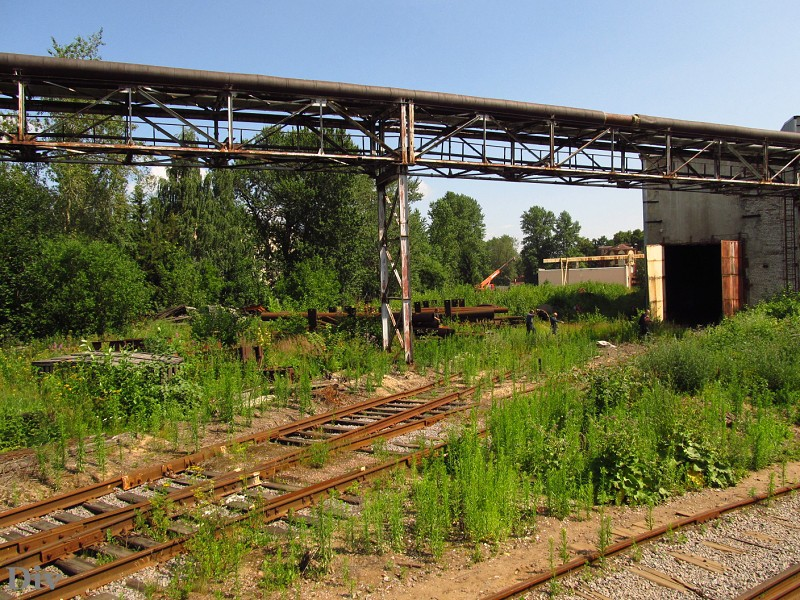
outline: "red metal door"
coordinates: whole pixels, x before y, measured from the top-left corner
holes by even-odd
[[[741,309],[742,303],[742,279],[740,275],[741,269],[740,243],[736,240],[721,240],[721,247],[722,298],[723,308],[723,314],[727,317],[731,316]]]

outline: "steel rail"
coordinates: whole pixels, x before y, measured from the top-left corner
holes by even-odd
[[[440,444],[433,447],[399,457],[362,470],[353,471],[343,476],[332,478],[296,491],[284,494],[269,501],[249,513],[242,514],[228,520],[224,526],[230,526],[251,518],[254,513],[262,513],[265,523],[277,520],[292,511],[305,508],[327,497],[334,491],[344,491],[354,483],[370,480],[401,466],[410,467],[443,448],[447,444]],[[35,598],[50,600],[74,596],[96,588],[138,571],[152,564],[164,561],[182,552],[191,535],[176,538],[89,571],[61,580],[55,584],[54,589],[43,588],[18,596],[22,600],[27,600]]]
[[[0,513],[0,528],[5,528],[29,519],[33,518],[95,498],[105,495],[117,487],[126,490],[158,479],[169,473],[176,474],[224,452],[230,443],[211,445],[189,455],[168,462],[127,473],[37,502],[25,505]],[[369,399],[352,405],[305,418],[294,422],[236,438],[232,443],[238,445],[251,443],[260,444],[305,429],[313,428],[342,417],[370,408],[428,392],[442,384],[441,380],[436,382],[387,396]],[[455,376],[451,376],[450,381],[454,380]]]
[[[152,508],[149,502],[142,502],[99,515],[80,523],[87,525],[71,535],[66,535],[39,548],[33,548],[26,552],[15,556],[7,556],[2,559],[2,567],[20,567],[29,568],[49,563],[82,549],[107,540],[108,535],[119,536],[134,530],[137,517],[148,514]],[[164,497],[181,508],[169,516],[176,519],[197,502],[198,492],[213,495],[214,499],[218,500],[232,494],[261,485],[262,477],[267,478],[269,473],[276,474],[270,470],[264,472],[248,470],[212,484],[193,486],[190,491],[187,487]],[[385,435],[390,438],[405,434],[433,424],[469,408],[461,407],[436,416],[405,424],[395,426],[378,434],[354,441],[345,449],[356,450],[373,443],[376,438]],[[9,574],[0,572],[0,581],[5,581]]]
[[[143,501],[72,523],[67,523],[53,530],[45,531],[0,545],[0,566],[32,566],[53,561],[67,553],[104,540],[107,532],[118,535],[132,529],[136,515],[147,515],[153,508],[151,501]],[[394,437],[432,424],[459,412],[472,408],[469,404],[426,417],[429,412],[445,406],[475,391],[474,387],[458,392],[454,392],[422,405],[385,418],[352,431],[334,436],[327,441],[331,451],[356,450],[373,443],[375,439],[383,436]],[[165,496],[165,500],[183,506],[189,506],[194,503],[198,490],[220,497],[237,492],[250,482],[266,479],[304,459],[309,453],[309,448],[300,448],[245,470],[232,472],[212,480],[173,491]],[[5,580],[6,575],[0,572],[0,581]]]
[[[480,600],[503,600],[514,597],[546,583],[552,579],[565,576],[579,571],[587,565],[630,549],[635,544],[640,544],[651,541],[664,535],[671,531],[694,525],[698,525],[718,518],[723,514],[753,505],[763,501],[787,494],[800,489],[800,483],[791,485],[778,488],[772,493],[762,493],[718,507],[700,512],[691,516],[679,519],[608,546],[605,552],[595,551],[558,566],[552,570],[539,573],[530,578],[494,593],[483,596]]]
[[[772,578],[736,597],[734,600],[776,600],[784,598],[797,598],[800,594],[800,565],[795,565]]]

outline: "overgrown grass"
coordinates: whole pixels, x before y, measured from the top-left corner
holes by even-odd
[[[653,507],[668,496],[703,487],[726,487],[748,471],[798,456],[791,426],[799,421],[800,369],[796,364],[800,311],[784,296],[777,308],[758,307],[705,330],[672,337],[664,333],[647,342],[647,353],[631,364],[609,367],[576,378],[563,376],[595,353],[595,340],[627,341],[637,334],[629,318],[604,319],[594,314],[563,325],[555,337],[542,328],[533,339],[519,328],[492,329],[479,325],[460,325],[461,337],[420,340],[416,347],[417,366],[443,375],[459,372],[475,382],[481,372],[537,376],[542,386],[494,403],[486,418],[487,434],[481,437],[475,422],[451,433],[447,454],[431,458],[409,476],[391,476],[362,491],[361,514],[342,521],[338,528],[347,552],[414,552],[437,560],[451,541],[477,548],[472,557],[482,558],[479,543],[495,547],[506,538],[535,530],[537,513],[586,518],[594,505],[629,504],[648,506],[648,522],[652,526]],[[317,526],[307,533],[294,533],[263,562],[263,588],[287,590],[302,574],[298,567],[308,557],[321,574],[332,566],[333,532],[329,513],[317,509]],[[377,358],[350,355],[341,346],[344,338],[320,336],[313,347],[336,348],[339,357],[334,362],[327,353],[312,355],[305,367],[309,373],[337,364],[363,383],[369,364],[388,365]],[[608,547],[612,521],[602,511],[597,543],[602,553]],[[217,383],[214,403],[201,393],[198,408],[224,406],[225,384]],[[237,385],[245,385],[247,374],[230,375],[222,362],[217,372]],[[569,558],[562,528],[561,560]],[[556,543],[551,540],[551,560],[555,565]],[[360,341],[354,344],[360,354],[367,353]]]
[[[652,506],[668,496],[703,487],[727,487],[748,471],[798,456],[798,446],[790,427],[798,418],[797,398],[800,393],[800,367],[794,358],[800,348],[798,311],[783,296],[777,309],[766,304],[722,322],[719,326],[673,338],[650,340],[647,354],[632,364],[598,370],[577,386],[556,378],[537,390],[496,403],[488,416],[488,435],[482,439],[469,427],[451,441],[446,461],[432,460],[414,485],[418,546],[438,555],[445,539],[497,541],[510,534],[510,524],[534,515],[537,504],[558,518],[580,514],[594,504],[640,504]],[[566,328],[563,339],[537,338],[535,349],[558,372],[579,361],[579,350],[572,350],[571,341],[586,348],[597,330]],[[446,364],[448,347],[443,345],[431,359],[431,365]],[[457,528],[437,522],[433,507],[437,506]],[[505,342],[495,356],[502,357],[514,343]],[[620,330],[630,329],[627,320],[620,320]],[[435,541],[423,544],[424,535]]]
[[[626,288],[622,285],[591,282],[564,286],[542,285],[538,286],[526,285],[513,286],[505,290],[477,290],[467,285],[451,286],[437,292],[427,292],[414,299],[427,300],[443,306],[445,299],[464,299],[467,306],[493,304],[508,307],[510,314],[523,315],[531,308],[547,305],[569,321],[597,314],[606,318],[633,317],[645,303],[644,290]]]
[[[151,433],[165,438],[173,447],[198,445],[200,431],[211,421],[226,423],[230,431],[249,423],[255,411],[266,408],[266,397],[275,406],[295,406],[303,412],[312,411],[311,382],[334,372],[341,373],[352,387],[374,393],[388,373],[407,369],[400,352],[388,353],[380,351],[378,320],[347,318],[340,326],[307,333],[303,319],[287,319],[268,323],[220,309],[197,312],[191,326],[152,321],[114,336],[142,338],[147,352],[179,355],[185,359],[176,376],[168,378],[159,367],[137,367],[131,364],[114,365],[102,358],[81,366],[60,369],[50,374],[35,374],[29,365],[32,360],[88,349],[70,337],[39,342],[23,348],[0,348],[0,450],[53,445],[68,449],[77,441],[80,446],[79,469],[91,463],[91,453],[81,441],[91,436],[124,432]],[[432,371],[444,376],[460,372],[468,383],[477,383],[480,374],[553,372],[569,368],[589,358],[594,352],[592,341],[601,338],[622,341],[631,337],[631,325],[627,319],[607,320],[600,317],[599,308],[620,305],[614,314],[623,314],[629,299],[627,293],[613,287],[560,290],[521,286],[493,299],[472,292],[466,296],[474,302],[490,301],[508,304],[513,312],[556,298],[565,305],[580,296],[585,302],[580,324],[564,323],[558,336],[551,336],[542,325],[536,336],[526,336],[520,328],[495,329],[482,324],[456,324],[459,334],[448,339],[430,338],[415,341],[416,368],[423,373]],[[273,382],[264,378],[253,362],[241,363],[228,345],[240,342],[264,345],[266,366],[295,368],[295,381],[280,376]],[[58,448],[44,449],[41,455],[60,454]]]

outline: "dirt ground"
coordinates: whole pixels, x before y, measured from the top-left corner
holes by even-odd
[[[438,562],[422,556],[392,553],[376,556],[338,553],[328,576],[318,580],[303,580],[298,590],[274,597],[333,599],[349,598],[424,599],[473,599],[504,588],[550,568],[551,547],[560,548],[562,533],[565,529],[571,559],[595,549],[597,544],[600,514],[594,510],[587,519],[569,518],[562,521],[540,516],[532,535],[510,540],[497,546],[451,547]],[[101,476],[90,456],[84,473],[75,472],[74,464],[60,475],[43,477],[36,453],[21,451],[0,455],[0,508],[7,509],[100,480]],[[785,472],[778,466],[754,473],[735,486],[724,490],[706,490],[689,493],[656,507],[652,514],[656,526],[674,520],[680,515],[693,513],[749,497],[755,492],[766,492],[770,484],[770,474],[775,473],[773,482],[800,482],[799,462],[786,464]],[[106,477],[156,463],[161,463],[187,453],[169,441],[152,436],[137,436],[127,434],[108,439]],[[296,409],[258,411],[249,426],[238,428],[234,435],[223,424],[206,427],[200,446],[218,443],[301,418]],[[256,551],[245,563],[239,577],[239,598],[268,598],[258,586],[263,555]],[[606,507],[603,514],[611,517],[614,530],[622,536],[631,528],[644,523],[648,516],[645,508]],[[366,399],[367,394],[349,392],[346,382],[341,382],[338,387],[319,394],[315,409],[320,411]],[[394,393],[422,385],[432,379],[409,371],[401,375],[386,376],[381,389],[370,396]],[[617,348],[602,348],[586,369],[623,361],[643,350],[639,345],[630,345]],[[514,384],[508,383],[495,392],[495,398],[512,392]],[[315,479],[324,479],[329,474],[323,469],[316,472]],[[220,597],[192,593],[192,598]],[[574,373],[579,379],[582,369]]]

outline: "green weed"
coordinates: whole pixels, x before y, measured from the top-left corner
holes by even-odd
[[[330,444],[324,441],[319,441],[310,445],[307,450],[306,459],[308,464],[313,468],[322,468],[327,464],[331,456],[331,451]]]
[[[612,522],[611,517],[606,516],[603,510],[601,508],[598,535],[598,551],[601,557],[605,557],[606,552],[612,541]]]
[[[560,531],[560,540],[559,551],[561,562],[565,563],[569,561],[569,552],[567,540],[567,530],[562,527]]]

